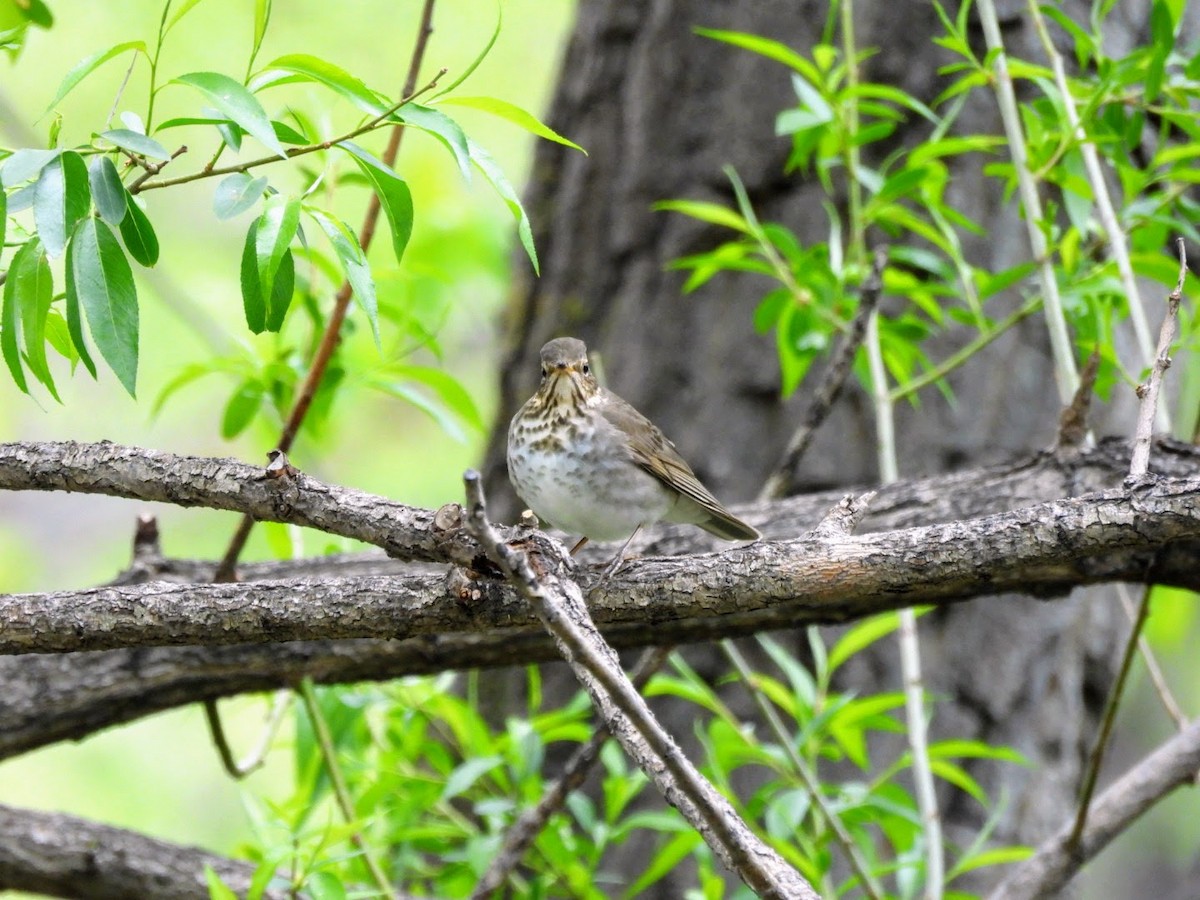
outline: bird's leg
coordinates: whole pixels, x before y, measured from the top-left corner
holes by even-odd
[[[640,531],[641,525],[638,525],[624,543],[617,554],[608,564],[602,573],[599,580],[593,589],[597,588],[604,584],[608,578],[612,576],[620,567],[625,560],[625,552],[632,541]]]
[[[586,536],[582,536],[579,540],[571,549],[569,552],[569,556],[574,556],[584,545],[588,543],[589,538]]]

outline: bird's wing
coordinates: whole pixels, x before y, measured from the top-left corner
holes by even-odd
[[[599,406],[600,414],[625,437],[633,459],[636,464],[668,486],[693,501],[724,526],[718,530],[730,540],[752,539],[758,536],[758,532],[729,513],[699,480],[691,468],[660,429],[628,403],[610,391],[604,390],[604,401]]]

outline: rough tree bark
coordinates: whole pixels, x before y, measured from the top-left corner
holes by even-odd
[[[729,502],[754,496],[780,457],[803,401],[779,402],[773,337],[754,334],[750,313],[766,289],[760,276],[727,273],[684,298],[681,275],[665,269],[670,260],[711,247],[725,236],[703,223],[650,210],[653,201],[669,198],[733,201],[720,167],[729,162],[739,173],[761,218],[786,223],[805,243],[827,239],[818,186],[781,174],[789,144],[773,135],[774,114],[795,102],[784,67],[693,34],[695,25],[769,35],[805,52],[819,39],[829,5],[789,0],[737,3],[696,0],[636,0],[619,4],[583,2],[548,121],[588,149],[587,157],[545,144],[537,152],[529,198],[543,274],[519,290],[510,306],[499,415],[488,455],[489,494],[498,502],[506,491],[503,460],[504,423],[536,384],[538,348],[550,337],[574,334],[601,353],[610,386],[658,423],[717,495]],[[1059,826],[1071,806],[1100,705],[1111,677],[1125,620],[1113,603],[1069,601],[1049,607],[1015,596],[1004,603],[973,604],[928,616],[920,623],[928,690],[939,697],[931,737],[964,736],[1014,746],[1034,762],[1029,769],[982,767],[977,771],[990,795],[1014,798],[995,836],[1002,841],[1035,843]],[[1035,316],[949,378],[959,402],[953,408],[931,393],[921,407],[896,410],[901,474],[917,475],[1010,457],[1052,442],[1057,411],[1043,325]],[[929,40],[939,29],[931,4],[921,0],[855,4],[858,45],[881,49],[865,63],[864,78],[893,84],[928,101],[939,92],[936,67],[946,61]],[[818,436],[797,478],[800,489],[876,481],[875,455],[868,397],[850,389]],[[982,225],[986,237],[966,240],[968,254],[976,264],[996,270],[1029,258],[1014,206],[977,168],[955,170],[951,200]],[[846,673],[861,690],[898,689],[898,660],[888,644]],[[1141,39],[1149,26],[1149,3],[1119,3],[1110,22],[1110,53]],[[1016,55],[1042,59],[1022,2],[999,3],[1007,46]],[[963,113],[962,130],[1001,132],[994,101],[981,93]],[[981,824],[979,808],[963,802],[945,809],[950,839],[963,838]],[[1130,397],[1122,409],[1106,411],[1112,431],[1131,433]],[[920,140],[920,124],[895,135],[900,143]],[[1086,22],[1086,4],[1067,3],[1067,14]],[[723,662],[692,659],[703,671],[723,672]],[[677,895],[683,885],[666,881],[658,896]]]

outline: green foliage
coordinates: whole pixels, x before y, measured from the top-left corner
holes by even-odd
[[[128,260],[154,267],[161,253],[150,192],[197,180],[214,179],[213,212],[223,222],[256,210],[247,230],[240,273],[243,313],[249,333],[280,335],[276,347],[239,344],[235,355],[190,364],[178,379],[159,391],[159,406],[182,385],[206,374],[235,375],[220,427],[223,435],[234,436],[260,417],[285,414],[297,376],[311,361],[316,335],[329,323],[328,299],[345,282],[373,338],[378,357],[361,371],[363,379],[413,402],[445,424],[481,427],[481,418],[452,376],[428,377],[426,365],[404,360],[411,353],[440,351],[427,317],[401,313],[380,300],[380,278],[408,278],[402,267],[417,215],[407,180],[354,139],[397,123],[430,136],[446,150],[464,181],[479,169],[513,213],[521,242],[536,269],[531,229],[517,193],[501,169],[446,111],[452,103],[492,113],[540,137],[579,148],[516,105],[499,98],[450,94],[476,67],[497,38],[500,19],[485,48],[450,87],[423,103],[375,91],[361,78],[312,53],[285,53],[256,70],[255,61],[270,23],[271,3],[253,4],[253,39],[243,75],[212,69],[171,74],[167,36],[187,29],[195,2],[165,2],[154,41],[126,40],[92,53],[66,72],[46,111],[50,112],[113,60],[128,60],[131,74],[144,67],[150,82],[143,110],[120,112],[121,128],[90,122],[91,142],[61,147],[62,118],[51,122],[49,148],[0,149],[0,176],[4,189],[0,220],[31,250],[13,255],[28,267],[37,247],[50,261],[50,277],[65,256],[65,315],[28,288],[30,275],[22,268],[4,308],[10,323],[0,341],[10,377],[19,389],[29,393],[28,372],[57,399],[51,375],[55,355],[97,374],[86,344],[87,335],[130,394],[135,390],[139,356],[137,283]],[[333,188],[368,189],[378,201],[391,233],[392,266],[370,262],[354,229],[329,207]],[[331,135],[303,108],[274,101],[279,87],[291,84],[311,84],[344,110],[367,116],[340,135]],[[318,428],[346,371],[343,340],[318,390],[308,431]],[[16,48],[28,24],[50,25],[35,2],[14,18],[0,5],[0,31]],[[155,124],[155,103],[165,88],[177,104],[193,94],[194,112]],[[280,169],[300,170],[309,184],[301,193],[284,186]],[[207,145],[212,149],[208,160],[182,172],[182,167]],[[403,378],[382,379],[375,370],[411,366]],[[325,236],[328,249],[310,243],[306,223]],[[268,151],[264,158],[242,145],[247,135]],[[184,149],[180,137],[192,151],[180,162],[172,162]],[[237,162],[218,164],[226,153],[238,154]],[[298,307],[306,313],[301,322],[291,322]]]

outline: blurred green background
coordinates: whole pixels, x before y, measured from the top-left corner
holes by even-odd
[[[136,403],[103,366],[99,384],[61,364],[54,369],[63,405],[35,390],[36,401],[21,395],[6,376],[0,386],[0,440],[105,440],[179,452],[261,461],[277,439],[279,425],[264,416],[232,443],[219,437],[222,411],[236,382],[223,374],[200,379],[177,393],[158,416],[150,415],[155,397],[182,368],[224,347],[269,351],[273,335],[252,336],[245,327],[238,277],[244,232],[257,210],[222,223],[211,213],[215,178],[143,195],[163,249],[155,270],[136,269],[141,311],[141,359]],[[237,786],[223,774],[199,707],[192,706],[0,764],[0,802],[71,812],[228,853],[248,832]],[[415,225],[402,272],[397,273],[384,223],[371,255],[382,304],[413,302],[428,322],[440,322],[446,364],[471,392],[486,422],[492,418],[499,315],[512,265],[529,265],[514,253],[513,217],[482,178],[466,186],[447,152],[425,133],[413,132],[404,139],[397,168],[414,193]],[[106,581],[128,564],[135,517],[146,511],[157,514],[167,555],[219,557],[237,522],[233,515],[92,496],[40,493],[0,494],[0,592],[78,588]],[[461,498],[461,470],[479,461],[485,435],[466,426],[452,436],[415,406],[347,383],[319,437],[300,439],[291,458],[316,477],[428,507]],[[108,3],[52,2],[53,30],[32,29],[17,61],[0,54],[0,143],[8,147],[45,146],[52,116],[41,116],[65,75],[83,57],[125,40],[154,41],[162,0]],[[257,66],[287,53],[308,53],[331,61],[388,95],[398,95],[411,57],[420,1],[361,0],[335,5],[315,0],[277,1]],[[568,0],[505,0],[503,30],[489,55],[457,94],[498,96],[542,116],[574,11]],[[243,73],[252,35],[253,3],[207,0],[194,8],[166,38],[162,81],[191,70]],[[496,24],[496,6],[476,0],[439,0],[421,83],[446,66],[448,84],[480,53]],[[99,68],[62,102],[64,146],[85,143],[109,114],[131,58],[127,54]],[[485,112],[447,107],[471,137],[492,153],[519,191],[527,175],[534,138]],[[294,102],[334,135],[355,126],[360,113],[315,85],[297,85],[264,94],[264,102]],[[246,751],[259,733],[269,702],[263,698],[242,698],[221,704],[237,756]],[[292,756],[279,752],[247,782],[252,793],[286,794]],[[195,112],[197,96],[172,85],[160,93],[154,120]],[[364,327],[349,336],[345,351],[359,372],[368,372],[380,359]],[[334,208],[357,231],[369,195],[362,187],[343,187]],[[141,61],[115,110],[145,111],[146,66]],[[214,145],[210,139],[173,164],[175,175],[198,169]],[[243,558],[271,558],[266,529],[258,527]],[[321,553],[333,539],[306,533],[304,552]],[[387,139],[382,131],[360,141],[378,155]],[[266,167],[274,185],[288,185],[284,166]],[[414,362],[437,364],[428,354]]]

